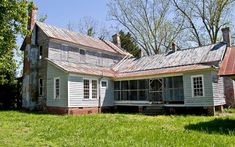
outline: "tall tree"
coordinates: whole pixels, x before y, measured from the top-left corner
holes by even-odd
[[[4,54],[8,53],[8,51],[16,47],[16,37],[19,33],[20,34],[26,35],[27,31],[28,10],[29,4],[26,0],[13,0],[9,1],[5,0],[0,0],[0,29],[0,56],[1,58]]]
[[[139,57],[140,55],[140,49],[138,45],[135,41],[132,36],[129,32],[127,33],[123,32],[125,31],[120,31],[119,34],[120,34],[121,46],[124,49],[128,52],[132,54],[135,57]]]
[[[99,22],[93,18],[91,17],[84,17],[80,19],[78,23],[74,23],[70,22],[67,24],[67,29],[71,31],[78,31],[78,32],[92,37],[96,37],[102,39],[108,39],[110,36],[110,32],[107,27],[107,26]]]
[[[118,22],[128,30],[133,36],[139,45],[148,55],[156,53],[156,54],[170,47],[172,41],[176,39],[182,28],[182,24],[179,23],[175,24],[174,23],[170,13],[171,6],[169,5],[171,4],[169,0],[113,0],[108,3],[109,13],[110,18]]]
[[[218,41],[219,37],[219,32],[221,28],[227,25],[229,25],[230,21],[229,20],[229,16],[231,9],[232,6],[235,0],[172,0],[172,2],[178,13],[178,15],[177,15],[179,19],[184,19],[185,21],[184,26],[186,33],[190,32],[190,37],[191,41],[196,43],[199,47],[200,46],[211,43],[215,43]]]

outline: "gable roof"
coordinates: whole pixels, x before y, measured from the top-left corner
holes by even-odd
[[[65,29],[60,28],[50,25],[40,22],[36,22],[36,26],[37,26],[50,38],[61,40],[76,44],[84,46],[89,47],[96,49],[113,53],[118,54],[120,54],[124,56],[128,55],[131,56],[131,54],[118,47],[111,42],[109,41],[98,39],[75,32],[70,31]]]
[[[138,59],[134,58],[131,58],[123,60],[116,65],[113,69],[118,72],[123,73],[135,72],[142,71],[157,69],[168,68],[172,68],[182,66],[192,65],[199,64],[205,64],[213,62],[217,62],[222,60],[224,53],[226,49],[226,44],[222,43],[217,43],[219,44],[214,44],[206,46],[189,49],[183,50],[178,51],[171,53],[158,54],[150,56],[146,56]]]
[[[222,61],[221,67],[219,71],[219,75],[222,76],[234,76],[235,74],[235,58],[234,60],[235,54],[235,47],[229,47],[226,52],[223,62]]]
[[[59,61],[48,59],[51,63],[57,66],[68,72],[75,73],[93,75],[110,77],[115,78],[131,78],[151,76],[173,74],[178,73],[193,72],[201,70],[214,70],[211,63],[218,62],[222,61],[222,59],[226,50],[226,44],[222,43],[217,43],[219,44],[214,44],[206,46],[189,49],[185,50],[177,51],[172,53],[158,54],[150,56],[146,56],[138,59],[134,58],[125,58],[111,68],[106,67],[102,67],[94,65],[81,63],[72,63],[64,61]]]

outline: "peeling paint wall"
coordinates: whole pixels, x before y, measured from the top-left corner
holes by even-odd
[[[37,108],[41,109],[43,108],[41,107],[46,105],[46,76],[46,67],[46,61],[42,60],[47,57],[48,44],[48,40],[49,40],[46,36],[41,30],[36,27],[33,30],[31,37],[27,42],[27,43],[26,47],[24,51],[24,73],[22,93],[22,98],[23,96],[22,103],[22,107],[32,110]],[[43,79],[43,95],[39,97],[39,78]],[[42,48],[43,54],[43,58],[39,60],[39,48]]]

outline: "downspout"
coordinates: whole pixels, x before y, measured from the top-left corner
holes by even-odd
[[[99,92],[98,105],[98,113],[101,113],[101,109],[100,111],[101,107],[101,80],[102,80],[104,76],[103,77],[103,73],[102,71],[102,76],[100,77],[98,81],[99,83]]]

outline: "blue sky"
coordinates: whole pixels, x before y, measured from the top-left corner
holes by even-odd
[[[47,14],[48,16],[46,23],[54,25],[61,27],[66,27],[69,22],[74,23],[78,22],[78,21],[84,17],[91,17],[100,22],[105,23],[109,23],[107,20],[107,5],[108,0],[34,0],[34,3],[37,5],[38,9],[38,14]]]

